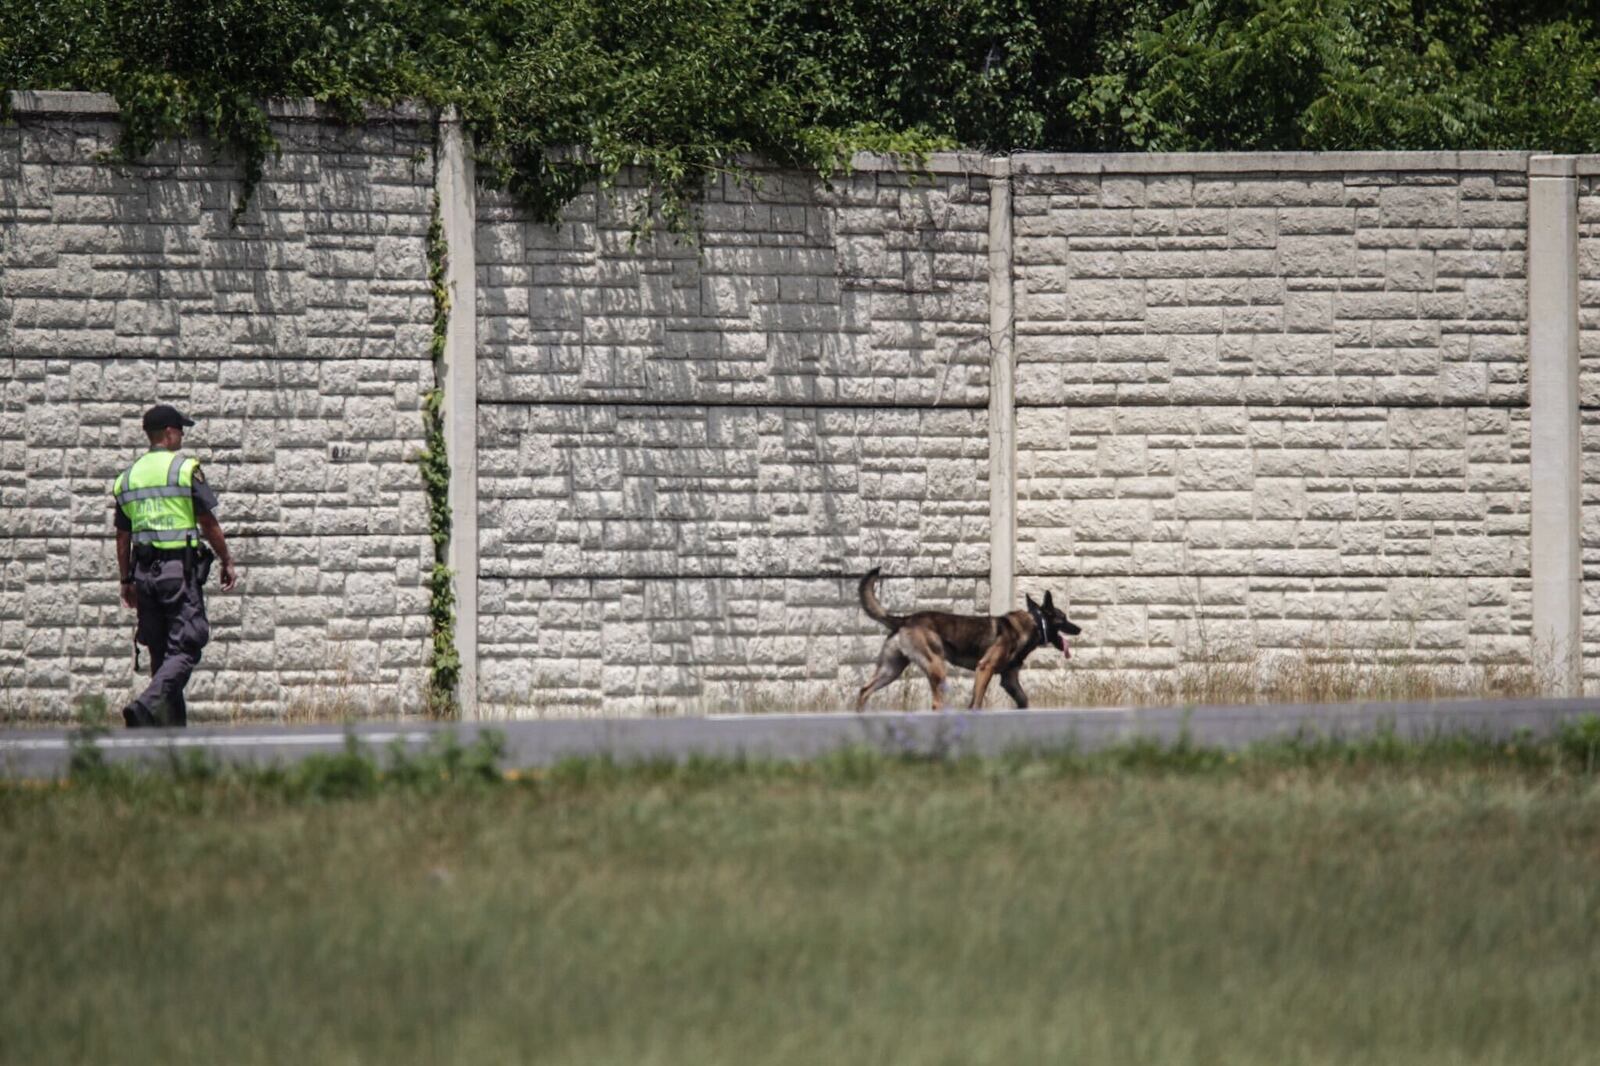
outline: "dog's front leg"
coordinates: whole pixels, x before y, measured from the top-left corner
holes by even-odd
[[[1020,683],[1019,671],[1015,668],[1002,673],[1001,678],[1002,687],[1011,697],[1019,709],[1026,708],[1030,705],[1027,696]]]

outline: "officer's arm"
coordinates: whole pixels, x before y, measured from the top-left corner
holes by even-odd
[[[208,512],[199,512],[196,516],[197,525],[201,534],[216,554],[221,564],[220,586],[223,591],[230,591],[236,586],[237,578],[235,566],[222,529],[214,515]]]
[[[116,553],[121,599],[124,605],[131,607],[135,605],[134,586],[131,582],[132,574],[132,561],[131,557],[132,531],[116,528]]]

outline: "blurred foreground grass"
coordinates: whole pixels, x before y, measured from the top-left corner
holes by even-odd
[[[224,774],[197,762],[152,775],[123,775],[84,759],[70,787],[0,786],[0,1061],[8,1063],[940,1063],[1515,1064],[1590,1062],[1600,1042],[1600,723],[1590,720],[1556,743],[1283,745],[1243,755],[1137,746],[1102,754],[913,762],[853,751],[801,766],[702,761],[628,768],[591,760],[502,781],[489,751],[447,752],[380,773],[372,760],[348,754],[276,774]]]

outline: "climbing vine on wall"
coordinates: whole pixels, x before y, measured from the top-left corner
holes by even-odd
[[[430,713],[438,717],[454,717],[458,711],[456,690],[462,664],[455,641],[455,600],[452,570],[446,565],[452,525],[449,495],[450,471],[444,429],[443,410],[444,396],[443,381],[445,345],[450,309],[450,296],[446,280],[447,251],[438,196],[434,195],[427,239],[428,273],[434,308],[430,349],[436,384],[424,397],[423,413],[425,445],[418,459],[428,503],[430,535],[434,551],[434,562],[429,575],[431,638],[430,674],[427,703]]]

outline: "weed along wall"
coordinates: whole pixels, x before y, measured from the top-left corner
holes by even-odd
[[[449,118],[397,110],[348,129],[297,105],[274,113],[284,147],[236,230],[228,227],[237,173],[198,144],[171,145],[137,168],[99,162],[117,127],[104,97],[19,96],[14,125],[0,129],[0,335],[6,347],[0,666],[6,716],[62,716],[79,698],[131,689],[130,618],[116,605],[105,483],[139,451],[138,412],[158,397],[195,410],[192,449],[206,458],[246,575],[243,595],[212,597],[216,635],[192,687],[194,714],[417,711],[444,677],[467,715],[649,713],[848,705],[882,638],[855,604],[856,577],[880,564],[887,606],[990,611],[1051,588],[1086,631],[1070,667],[1041,655],[1027,676],[1038,704],[1071,678],[1180,677],[1188,664],[1322,654],[1476,672],[1536,669],[1557,692],[1600,681],[1600,582],[1582,583],[1600,548],[1600,392],[1592,379],[1600,335],[1600,160],[1507,153],[935,157],[921,173],[870,157],[832,181],[768,170],[753,189],[719,177],[708,186],[696,240],[634,235],[635,185],[579,197],[555,227],[536,224],[506,195],[473,186],[470,148]],[[921,679],[879,696],[885,706],[925,704]],[[459,657],[459,674],[435,670],[435,643]]]

